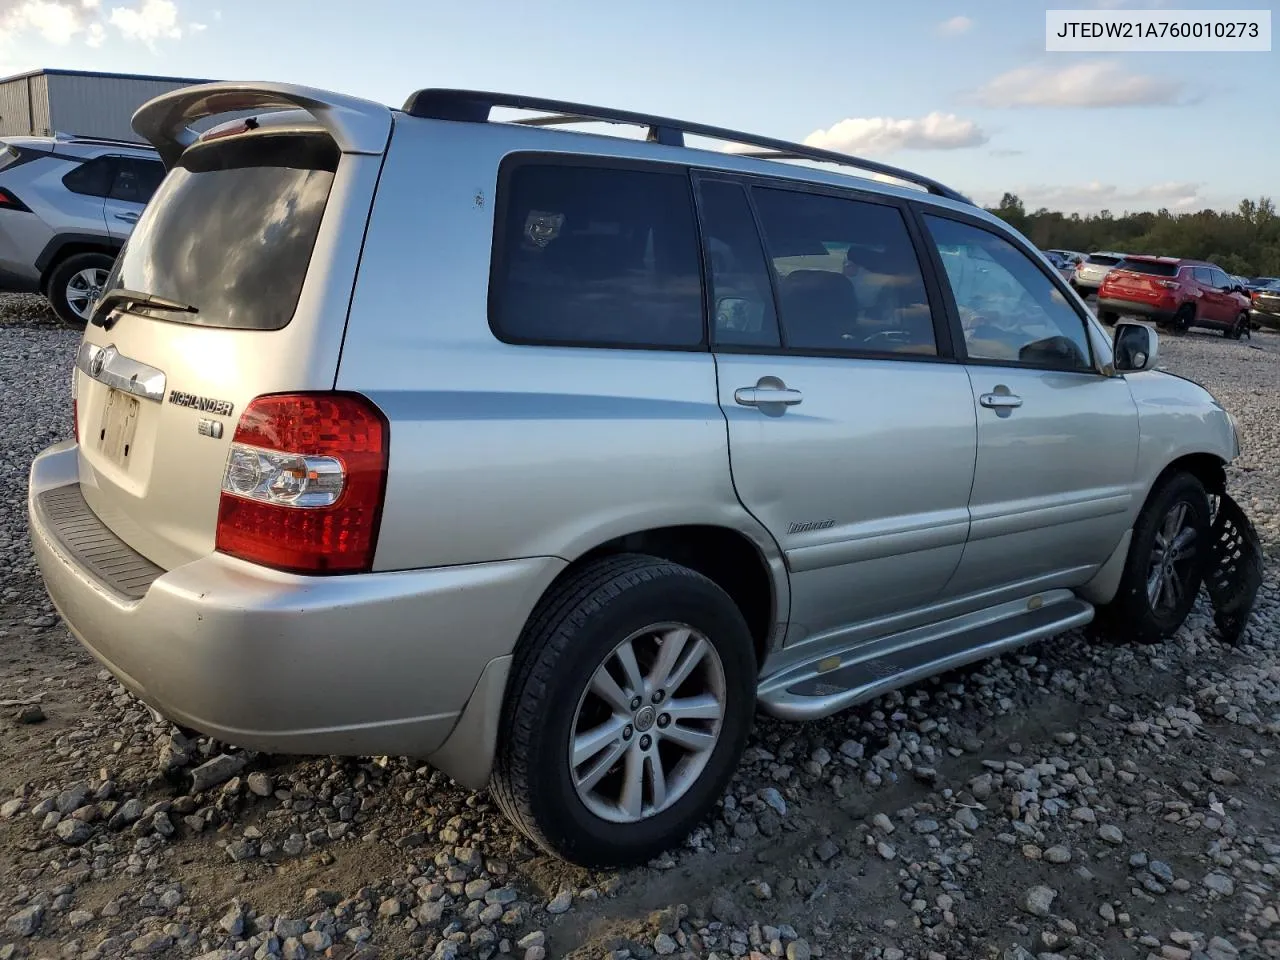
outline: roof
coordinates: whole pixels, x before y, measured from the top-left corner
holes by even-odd
[[[210,82],[204,79],[138,74],[115,73],[107,72],[72,70],[52,68],[43,68],[0,78],[0,83],[25,79],[37,76],[62,76],[151,81],[186,83],[192,84]]]

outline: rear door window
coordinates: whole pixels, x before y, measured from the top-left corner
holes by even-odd
[[[158,162],[126,157],[118,158],[116,173],[109,194],[111,199],[145,205],[157,190],[165,174],[163,165]]]
[[[900,209],[893,205],[758,186],[752,191],[776,279],[785,347],[805,351],[839,351],[862,355],[895,354],[934,355],[938,353],[931,308],[916,253]]]
[[[616,168],[600,165],[518,162],[504,177],[490,297],[490,322],[495,335],[508,342],[612,347],[695,348],[705,343],[700,257],[690,180],[686,171],[648,168]]]
[[[235,329],[275,330],[288,325],[296,308],[340,156],[331,138],[312,134],[271,134],[216,141],[189,148],[156,192],[118,259],[107,287],[145,292],[196,307],[197,313],[156,312],[157,319]],[[139,175],[134,189],[143,191],[147,174]]]
[[[119,157],[103,156],[85,162],[69,172],[63,178],[63,184],[72,192],[87,196],[108,197],[116,177]]]

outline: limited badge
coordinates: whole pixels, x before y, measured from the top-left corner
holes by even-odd
[[[541,248],[545,248],[550,242],[558,237],[563,226],[564,218],[563,213],[553,213],[537,211],[531,211],[526,219],[525,235],[532,243]]]

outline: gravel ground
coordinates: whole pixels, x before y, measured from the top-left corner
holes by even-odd
[[[738,777],[717,812],[684,846],[646,868],[618,873],[587,873],[531,851],[487,798],[400,758],[356,761],[259,756],[204,739],[190,741],[142,708],[78,648],[47,603],[28,548],[23,498],[29,457],[69,430],[68,367],[77,336],[52,324],[37,300],[0,297],[0,376],[8,385],[0,448],[0,877],[0,958],[159,956],[223,958],[336,957],[811,958],[1226,958],[1280,956],[1280,590],[1273,562],[1244,643],[1234,649],[1218,642],[1204,604],[1168,644],[1142,648],[1074,632],[905,690],[828,720],[801,726],[761,718]],[[1274,558],[1280,551],[1280,336],[1260,333],[1240,344],[1211,334],[1163,339],[1166,368],[1205,383],[1239,418],[1246,452],[1231,472],[1233,490],[1252,515]]]

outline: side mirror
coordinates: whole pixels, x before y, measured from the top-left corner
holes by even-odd
[[[1118,321],[1115,327],[1113,341],[1114,366],[1118,373],[1139,372],[1154,369],[1158,358],[1159,336],[1155,329],[1144,324],[1130,321]]]

